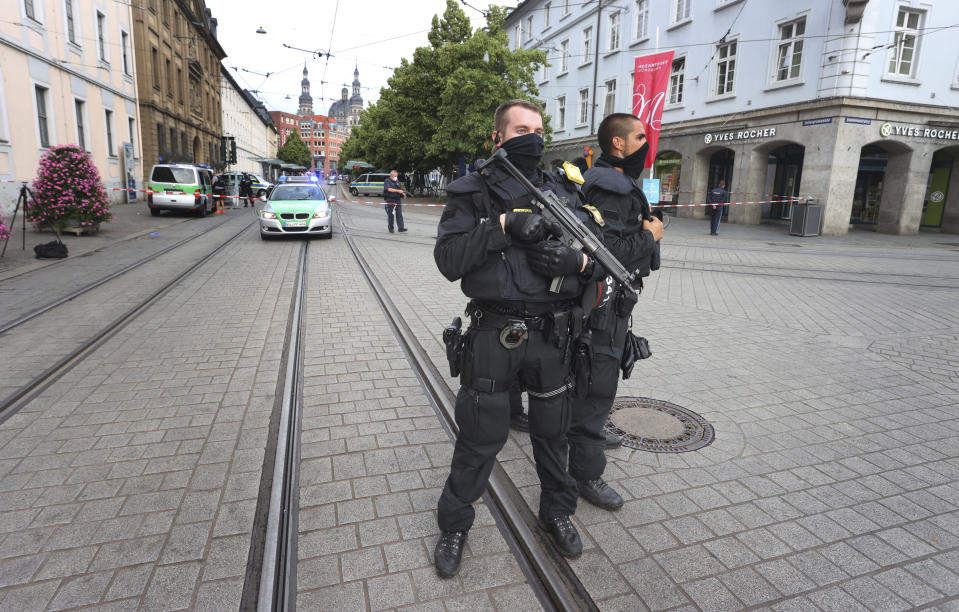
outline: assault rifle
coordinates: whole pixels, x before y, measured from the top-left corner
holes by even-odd
[[[594,233],[589,230],[566,203],[553,193],[541,191],[509,161],[505,150],[499,148],[490,158],[476,163],[477,170],[485,175],[492,166],[501,168],[520,183],[525,190],[532,196],[534,204],[546,219],[559,224],[563,230],[562,242],[571,248],[585,252],[619,284],[634,303],[637,297],[632,285],[637,275],[629,272],[598,238]],[[553,279],[550,288],[551,292],[558,292],[563,280],[562,276]]]

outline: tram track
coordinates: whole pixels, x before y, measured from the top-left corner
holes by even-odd
[[[567,561],[551,543],[547,534],[543,531],[519,490],[502,467],[496,463],[490,476],[488,488],[484,499],[502,535],[543,607],[548,610],[598,610],[597,606]],[[454,414],[455,394],[418,340],[351,236],[351,229],[337,217],[341,233],[372,291],[422,387],[448,435],[453,439],[457,428]]]
[[[26,405],[38,394],[70,370],[145,311],[158,300],[183,281],[213,256],[231,244],[250,229],[256,222],[251,222],[188,267],[183,270],[84,340],[70,351],[0,401],[0,425],[6,421]],[[62,299],[46,305],[10,323],[6,324],[0,333],[4,333],[55,309],[77,297],[75,295],[69,299]],[[81,289],[83,294],[121,275],[116,273]],[[182,241],[180,246],[189,242],[193,238]],[[144,259],[149,260],[156,259],[154,255]],[[162,252],[168,252],[172,248],[167,248]],[[141,265],[147,261],[141,261],[136,265]]]
[[[82,287],[73,291],[66,295],[34,309],[27,313],[9,322],[0,324],[0,335],[17,327],[59,306],[73,300],[114,279],[124,275],[194,240],[203,236],[212,231],[222,226],[214,225],[197,234],[183,239],[124,267]]]

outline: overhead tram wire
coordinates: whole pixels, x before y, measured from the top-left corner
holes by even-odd
[[[335,33],[335,28],[338,14],[339,0],[337,0],[335,7],[333,20],[332,21],[330,37],[327,47],[329,49],[333,48],[332,47],[333,38]],[[323,73],[320,80],[326,80],[328,66],[330,57],[328,52],[326,61],[324,65]]]

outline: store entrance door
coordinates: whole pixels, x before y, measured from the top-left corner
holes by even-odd
[[[767,173],[773,179],[770,200],[783,200],[799,196],[804,156],[804,146],[791,144],[780,147],[771,152],[768,159],[769,165],[775,167]],[[791,219],[792,202],[778,202],[769,205],[767,217],[773,219]]]
[[[724,180],[726,184],[726,189],[731,191],[735,152],[731,149],[724,149],[711,155],[709,162],[709,166],[707,187],[707,191],[715,187],[719,180]]]
[[[954,160],[953,155],[940,151],[935,154],[932,161],[920,225],[926,227],[941,227],[947,192]]]
[[[887,153],[881,148],[871,145],[867,145],[862,149],[850,220],[851,224],[876,224],[878,217],[888,157]]]

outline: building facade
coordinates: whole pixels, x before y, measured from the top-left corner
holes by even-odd
[[[134,14],[134,37],[140,114],[142,127],[143,177],[147,179],[152,165],[161,161],[202,163],[220,167],[219,146],[222,133],[221,74],[221,61],[226,55],[216,38],[216,22],[202,0],[143,0]]]
[[[959,121],[954,110],[959,104],[959,51],[947,28],[959,21],[959,3],[946,0],[802,0],[787,3],[746,0],[646,0],[580,3],[564,0],[526,0],[505,21],[513,45],[546,50],[550,65],[539,74],[539,86],[554,128],[553,157],[581,156],[585,145],[596,148],[595,131],[602,117],[612,112],[632,112],[634,58],[671,49],[674,53],[667,94],[654,102],[663,107],[659,146],[651,175],[661,180],[663,200],[678,204],[700,202],[720,178],[725,179],[734,201],[770,201],[761,205],[731,206],[730,219],[738,223],[789,220],[793,205],[774,201],[804,195],[824,205],[823,233],[842,234],[855,227],[890,233],[915,233],[924,228],[959,233]],[[702,209],[680,209],[682,214],[703,215]]]
[[[349,133],[347,127],[330,117],[319,115],[304,116],[280,111],[270,111],[270,115],[276,127],[278,134],[278,147],[282,147],[291,133],[297,131],[310,151],[313,162],[311,170],[323,177],[328,177],[330,173],[335,172],[340,156],[342,145]]]
[[[134,60],[132,11],[129,4],[98,2],[92,0],[46,1],[11,0],[0,4],[0,208],[5,219],[9,220],[16,202],[20,181],[29,182],[36,176],[39,158],[52,146],[76,143],[89,151],[113,203],[124,201],[127,172],[137,179],[142,159],[137,107],[136,68]]]
[[[229,169],[239,171],[252,172],[265,176],[270,175],[269,168],[262,160],[275,158],[277,147],[277,131],[272,118],[264,105],[249,92],[238,85],[225,67],[221,67],[222,135],[234,137],[238,162]]]

